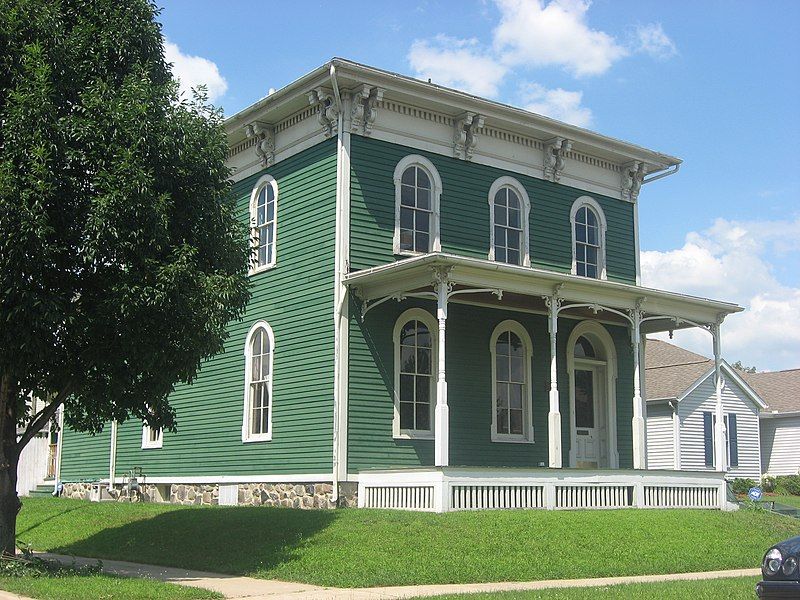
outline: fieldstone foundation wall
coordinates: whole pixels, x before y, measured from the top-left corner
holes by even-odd
[[[333,486],[328,483],[238,483],[238,506],[276,506],[305,509],[325,509],[336,508],[337,504],[332,500]],[[101,485],[101,500],[124,502],[128,501],[155,502],[163,502],[187,505],[219,505],[219,484],[141,484],[138,490],[129,491],[127,484],[117,484],[110,490],[107,485]],[[91,498],[92,483],[64,483],[62,497],[87,500]],[[357,483],[340,483],[338,507],[357,507]]]

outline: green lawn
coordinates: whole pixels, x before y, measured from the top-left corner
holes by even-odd
[[[763,497],[763,501],[770,501],[782,504],[796,507],[800,508],[800,496],[786,495],[767,495]]]
[[[124,560],[341,587],[536,580],[541,579],[647,574],[758,567],[766,547],[800,532],[800,520],[760,511],[739,512],[658,510],[570,511],[489,511],[437,514],[367,510],[309,511],[260,507],[187,507],[159,504],[98,503],[47,498],[26,500],[18,521],[18,539],[36,549],[92,557]]]
[[[684,581],[621,585],[602,587],[559,589],[523,592],[492,593],[467,595],[439,596],[435,600],[581,600],[589,597],[602,599],[607,598],[618,600],[637,600],[645,598],[652,598],[662,600],[682,600],[689,598],[694,600],[743,599],[751,599],[755,597],[755,586],[759,578],[742,577],[737,578],[697,581]]]
[[[196,588],[191,588],[144,579],[136,579],[99,575],[82,576],[81,575],[53,577],[0,577],[0,589],[14,593],[42,600],[125,600],[194,600],[219,599],[224,597],[212,591]]]

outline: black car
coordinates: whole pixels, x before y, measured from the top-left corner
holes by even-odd
[[[761,568],[764,579],[756,585],[756,591],[759,598],[787,598],[800,599],[800,535],[776,544],[767,551],[763,559]]]

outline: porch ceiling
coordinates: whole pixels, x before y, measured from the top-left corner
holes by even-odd
[[[448,269],[448,277],[455,290],[477,288],[503,291],[502,301],[489,292],[471,295],[473,300],[506,308],[519,308],[546,312],[543,296],[551,296],[556,292],[563,299],[565,307],[571,304],[597,304],[603,319],[624,322],[622,318],[608,311],[601,311],[603,306],[622,311],[635,309],[639,300],[645,316],[652,317],[663,316],[663,319],[651,318],[642,324],[642,333],[649,333],[692,327],[693,323],[682,322],[683,319],[701,324],[715,323],[718,318],[744,310],[736,304],[622,283],[592,279],[549,271],[442,253],[431,253],[351,273],[345,277],[345,282],[362,300],[373,301],[383,298],[431,290],[434,280],[434,272],[439,269]],[[584,307],[568,311],[570,316],[594,316],[593,309]]]

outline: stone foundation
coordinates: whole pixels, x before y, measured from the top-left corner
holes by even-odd
[[[333,486],[329,483],[238,483],[238,506],[267,506],[306,509],[330,509],[338,506],[332,501]],[[210,506],[219,504],[219,484],[148,484],[140,484],[140,489],[129,492],[126,484],[117,484],[110,490],[106,484],[101,486],[101,500],[124,502],[152,502]],[[64,483],[62,497],[89,500],[93,484],[89,483]],[[357,503],[357,483],[340,483],[339,489],[338,507],[356,507]]]

